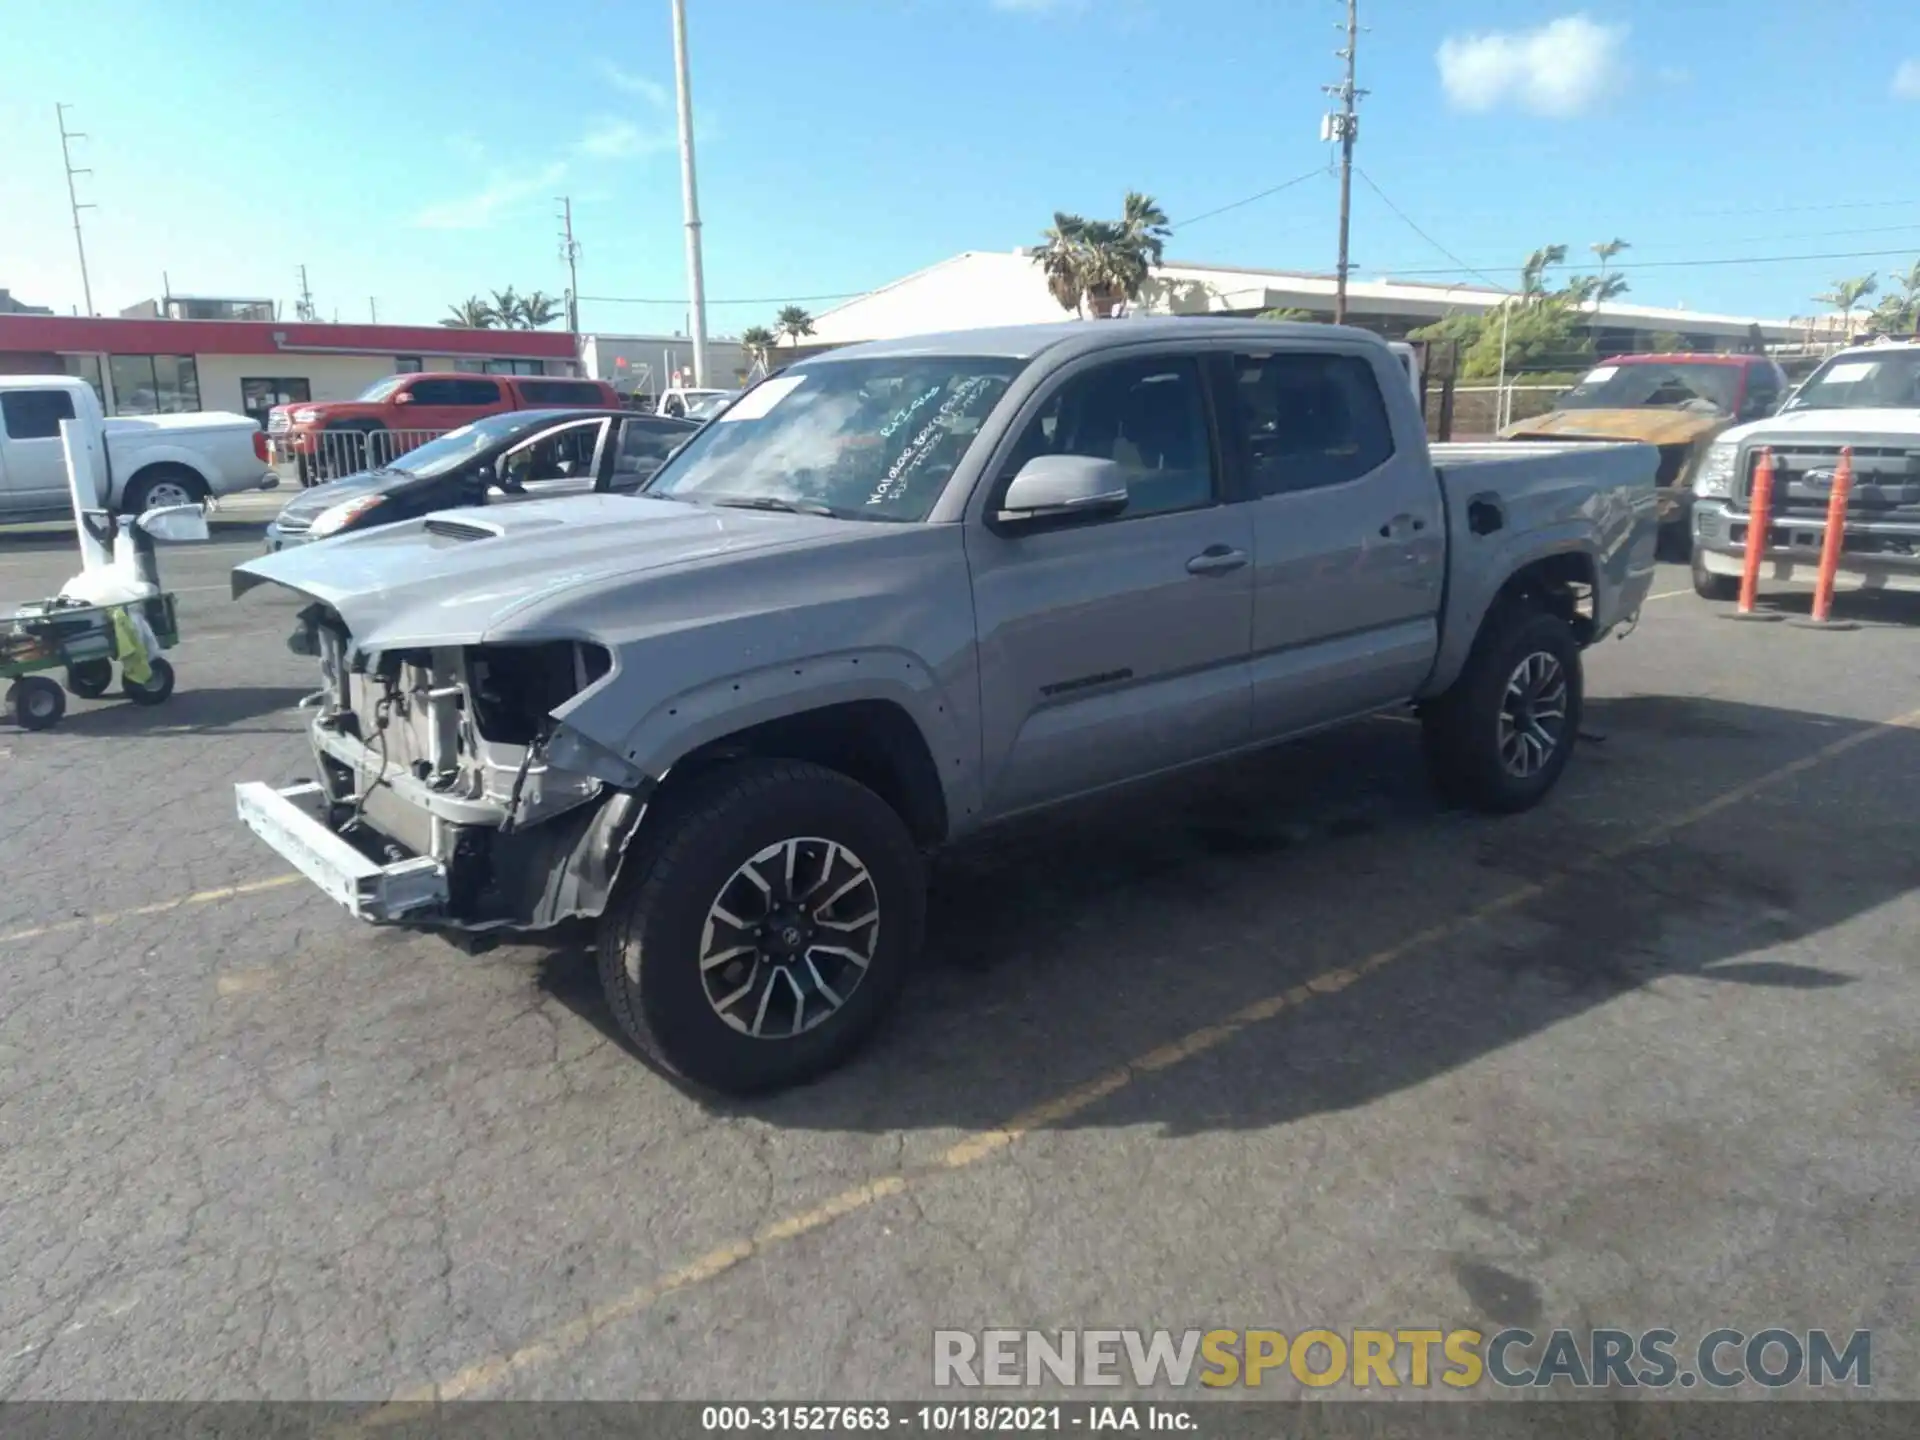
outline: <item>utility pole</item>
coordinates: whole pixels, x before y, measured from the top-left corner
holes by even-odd
[[[306,267],[303,263],[299,268],[300,278],[300,298],[296,307],[296,314],[298,319],[305,322],[312,322],[317,318],[308,284]]]
[[[1341,147],[1339,228],[1334,323],[1345,324],[1347,317],[1347,304],[1352,156],[1357,135],[1357,101],[1368,92],[1356,88],[1356,57],[1358,32],[1357,0],[1346,0],[1345,47],[1335,53],[1345,64],[1344,78],[1339,84],[1324,86],[1322,90],[1340,100],[1340,110],[1323,117],[1322,140],[1337,140]]]
[[[376,325],[378,324],[377,304],[377,297],[369,297],[370,323]]]
[[[85,133],[68,131],[64,118],[65,104],[56,104],[56,112],[60,131],[73,226],[77,248],[87,315],[94,315],[80,215],[80,210],[96,207],[78,202],[74,183],[75,175],[92,175],[91,169],[76,169],[71,162],[70,142],[75,139],[86,139]]]
[[[570,197],[559,197],[563,208],[562,214],[561,257],[568,267],[569,284],[565,294],[568,331],[577,337],[579,332],[578,311],[577,261],[580,249],[573,233]]]
[[[686,235],[690,316],[695,387],[707,386],[706,320],[696,180],[689,71],[687,55],[685,0],[671,0]]]

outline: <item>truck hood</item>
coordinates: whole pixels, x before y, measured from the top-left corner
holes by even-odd
[[[1502,438],[1514,439],[1590,437],[1640,441],[1660,446],[1691,443],[1728,427],[1732,420],[1727,415],[1651,407],[1636,408],[1552,410],[1540,416],[1513,423],[1501,432]]]
[[[1798,437],[1841,437],[1846,440],[1863,441],[1881,437],[1895,442],[1920,441],[1920,408],[1839,408],[1782,411],[1775,416],[1735,427],[1720,437],[1724,441],[1740,443],[1761,439],[1791,440]]]
[[[671,500],[616,495],[593,495],[442,512],[267,555],[235,568],[231,585],[235,599],[261,583],[274,583],[328,605],[342,617],[361,651],[481,643],[525,605],[647,572],[770,550],[851,541],[881,524],[784,513],[728,509]]]
[[[185,433],[203,433],[233,430],[252,432],[260,427],[250,416],[229,412],[191,412],[187,413],[113,417],[103,421],[104,432],[110,435],[150,435],[170,439]]]

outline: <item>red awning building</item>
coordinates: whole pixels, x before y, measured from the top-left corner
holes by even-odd
[[[580,373],[576,337],[568,333],[422,326],[0,314],[0,374],[73,374],[89,380],[110,415],[212,410],[250,414],[264,426],[268,409],[275,404],[353,398],[375,381],[397,372],[436,371],[568,375]]]

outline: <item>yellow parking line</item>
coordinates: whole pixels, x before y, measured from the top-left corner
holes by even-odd
[[[996,1128],[971,1135],[946,1149],[933,1163],[891,1174],[848,1190],[820,1205],[734,1240],[511,1351],[483,1358],[434,1383],[400,1395],[346,1428],[349,1434],[405,1422],[420,1405],[469,1397],[520,1371],[579,1347],[607,1325],[649,1309],[663,1299],[727,1273],[754,1256],[953,1171],[990,1158],[1033,1131],[1067,1121],[1142,1078],[1217,1048],[1249,1027],[1348,987],[1364,976],[1504,912],[1548,894],[1573,877],[1655,844],[1780,782],[1899,729],[1920,727],[1920,709],[1868,726],[1606,848],[1543,881],[1521,885],[1477,909],[1432,926],[1354,962],[1324,972],[1285,991],[1247,1005],[1223,1019],[1153,1049],[1061,1095],[1025,1110]]]
[[[159,914],[187,907],[214,903],[284,887],[301,879],[298,874],[290,873],[240,885],[207,890],[139,907],[70,919],[0,935],[0,944],[22,941],[116,923],[123,920]]]

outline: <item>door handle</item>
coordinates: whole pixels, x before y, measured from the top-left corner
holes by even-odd
[[[1396,538],[1424,530],[1426,521],[1409,513],[1402,513],[1379,527],[1378,533],[1383,538]]]
[[[1203,576],[1224,574],[1240,568],[1248,562],[1247,552],[1222,544],[1215,544],[1187,562],[1186,569],[1191,574]]]

